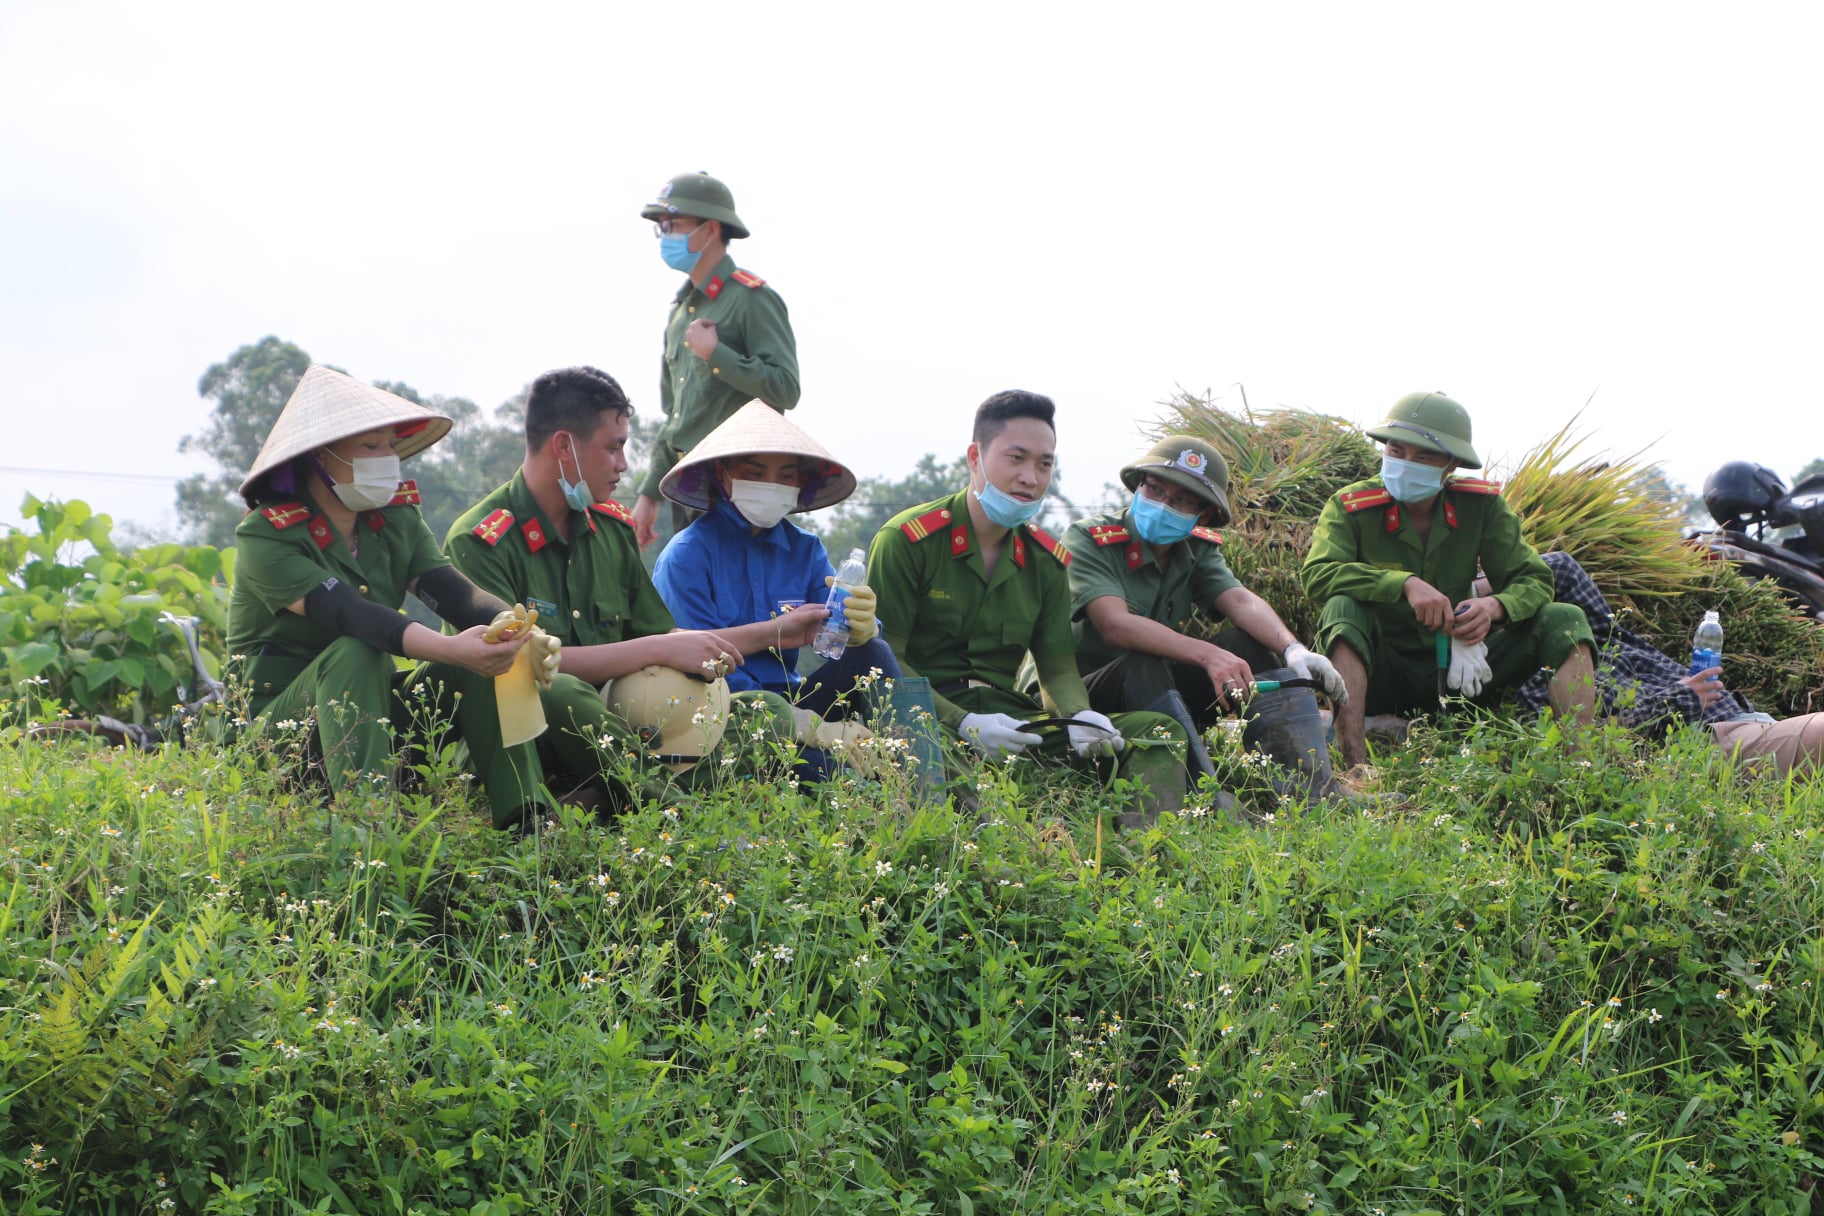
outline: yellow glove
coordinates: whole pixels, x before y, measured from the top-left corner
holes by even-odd
[[[849,626],[849,645],[860,645],[872,640],[877,632],[877,595],[872,588],[864,584],[858,584],[851,588],[844,606]],[[826,576],[826,584],[834,588],[835,576]]]
[[[534,627],[526,646],[533,652],[532,669],[535,680],[541,688],[550,688],[561,664],[561,640],[541,629]]]
[[[538,615],[536,609],[528,611],[523,604],[516,604],[497,613],[484,635],[484,640],[491,643],[496,643],[519,634],[535,625]]]

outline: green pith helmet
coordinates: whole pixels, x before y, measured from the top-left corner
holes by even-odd
[[[1478,469],[1483,465],[1472,446],[1472,429],[1470,417],[1462,404],[1439,392],[1407,394],[1395,403],[1382,423],[1366,431],[1367,437],[1385,442],[1398,441],[1415,447],[1447,454],[1463,468]]]
[[[735,212],[732,193],[722,181],[704,173],[691,173],[674,176],[660,191],[655,201],[646,205],[641,211],[642,218],[657,222],[673,216],[681,216],[720,221],[725,239],[745,238],[750,234]]]
[[[1205,441],[1182,435],[1168,434],[1153,445],[1143,457],[1120,470],[1121,481],[1130,491],[1136,490],[1144,473],[1172,482],[1201,497],[1217,510],[1216,526],[1227,525],[1232,518],[1228,497],[1229,471],[1225,460],[1217,450]]]

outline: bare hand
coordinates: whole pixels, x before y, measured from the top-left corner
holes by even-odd
[[[829,610],[826,605],[806,603],[793,608],[775,619],[774,623],[778,629],[778,648],[782,650],[795,649],[811,644],[824,621],[829,618]]]
[[[693,354],[703,360],[708,360],[718,346],[719,339],[715,322],[700,317],[691,323],[684,334],[684,341]]]
[[[1238,710],[1251,686],[1252,672],[1247,663],[1236,655],[1217,646],[1210,645],[1201,664],[1209,677],[1216,692],[1218,702],[1226,710]]]
[[[637,499],[632,509],[631,514],[637,545],[643,549],[653,543],[656,538],[655,526],[658,508],[657,500],[641,494]]]
[[[1725,690],[1720,678],[1721,674],[1721,667],[1710,667],[1677,682],[1696,693],[1702,707],[1707,709],[1721,698]]]
[[[526,643],[531,634],[531,630],[522,630],[492,643],[486,639],[490,625],[476,625],[448,639],[451,648],[446,661],[486,677],[498,676],[510,669],[518,652]]]
[[[1416,576],[1410,576],[1403,586],[1404,597],[1412,607],[1421,626],[1434,632],[1446,629],[1446,623],[1451,614],[1452,606],[1448,597],[1431,585]]]
[[[736,646],[712,631],[678,631],[664,635],[661,663],[690,676],[707,681],[725,676],[744,663],[744,657]]]
[[[1485,640],[1492,628],[1506,617],[1504,605],[1493,597],[1479,597],[1463,601],[1457,608],[1449,629],[1451,636],[1466,646],[1472,646]]]

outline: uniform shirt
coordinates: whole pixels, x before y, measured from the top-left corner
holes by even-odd
[[[1457,603],[1469,598],[1479,563],[1487,574],[1510,621],[1527,620],[1552,599],[1552,576],[1547,566],[1522,536],[1517,516],[1499,495],[1497,484],[1475,479],[1451,479],[1433,511],[1429,539],[1421,539],[1406,509],[1392,499],[1378,477],[1348,486],[1328,500],[1319,515],[1302,573],[1304,587],[1319,605],[1335,595],[1373,604],[1394,604],[1403,600],[1405,581],[1414,574]]]
[[[661,479],[687,451],[747,402],[756,398],[782,413],[798,404],[800,390],[795,341],[783,301],[764,281],[738,268],[726,255],[700,289],[688,278],[676,296],[666,330],[660,400],[665,419],[655,440],[650,467],[640,494],[657,500]],[[698,358],[684,342],[685,331],[699,318],[717,325],[718,344],[708,360]]]
[[[771,619],[798,603],[823,603],[829,592],[823,580],[834,573],[822,542],[787,519],[756,535],[731,502],[723,500],[673,538],[657,560],[653,582],[682,629],[716,630]],[[758,689],[783,693],[803,679],[796,671],[797,649],[754,653],[727,678],[731,692]]]
[[[326,516],[314,506],[298,500],[276,500],[250,511],[237,526],[235,576],[228,623],[228,647],[231,654],[257,656],[264,650],[297,658],[315,657],[338,637],[316,621],[287,609],[332,576],[351,586],[358,594],[393,611],[402,607],[410,583],[426,571],[449,565],[419,511],[416,484],[407,481],[388,507],[357,512],[354,529],[360,553],[356,554]]]
[[[1141,540],[1132,522],[1131,508],[1078,520],[1067,532],[1064,543],[1072,558],[1068,570],[1074,638],[1079,670],[1085,674],[1116,660],[1124,652],[1107,644],[1086,611],[1091,600],[1106,596],[1122,598],[1129,612],[1181,632],[1195,608],[1216,618],[1215,599],[1240,584],[1222,556],[1220,534],[1209,528],[1196,528],[1188,539],[1163,547],[1171,556],[1163,570],[1156,559],[1161,549]]]
[[[511,603],[522,603],[539,611],[538,625],[566,645],[599,645],[670,632],[675,624],[643,565],[626,510],[613,501],[594,505],[586,512],[568,511],[568,541],[547,528],[521,471],[457,519],[445,541],[445,553],[477,585]]]
[[[1695,691],[1679,683],[1690,674],[1687,668],[1619,625],[1592,577],[1568,553],[1554,552],[1542,555],[1553,576],[1556,600],[1583,608],[1598,645],[1597,689],[1605,716],[1618,716],[1626,727],[1656,738],[1681,721],[1712,724],[1756,717],[1747,699],[1726,691],[1706,709]],[[1533,675],[1516,693],[1518,702],[1535,713],[1549,702],[1549,677],[1544,672]]]
[[[889,644],[905,665],[938,687],[974,679],[1006,692],[1017,692],[1016,674],[1028,649],[1038,661],[1074,654],[1070,620],[1070,589],[1065,569],[1070,557],[1047,533],[1022,525],[1008,535],[991,578],[985,573],[964,492],[910,509],[890,519],[874,539],[869,555],[868,582],[877,594],[879,619],[893,623]]]

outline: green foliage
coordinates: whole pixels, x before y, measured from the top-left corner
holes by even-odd
[[[221,466],[220,473],[187,476],[177,487],[176,515],[191,541],[221,547],[232,545],[234,530],[246,508],[237,491],[289,396],[311,362],[307,352],[270,334],[255,344],[241,346],[224,362],[211,365],[199,380],[198,394],[215,402],[205,429],[180,441],[179,452],[201,451]]]
[[[23,518],[37,523],[36,533],[9,528],[0,537],[0,639],[5,661],[0,680],[10,700],[27,696],[55,701],[86,715],[103,714],[142,723],[172,708],[179,686],[196,682],[181,636],[160,618],[165,613],[198,617],[204,661],[219,675],[235,551],[163,544],[121,553],[112,542],[110,516],[92,514],[87,503],[44,501],[28,495],[21,507]]]
[[[734,785],[629,811],[610,832],[570,819],[523,843],[489,833],[446,768],[420,793],[326,809],[282,791],[267,751],[114,753],[0,742],[0,1184],[8,1211],[808,1213],[1585,1212],[1806,1213],[1824,1158],[1824,904],[1818,786],[1743,777],[1694,732],[1651,758],[1617,732],[1568,752],[1556,729],[1464,715],[1381,758],[1383,781],[1408,799],[1349,815],[1259,800],[1242,826],[1195,809],[1138,838],[1105,831],[1113,805],[1094,786],[1013,766],[972,770],[982,816],[908,806],[895,790]]]
[[[873,477],[860,479],[855,493],[844,503],[828,511],[793,518],[819,534],[835,563],[840,563],[852,547],[867,550],[881,527],[894,515],[907,508],[958,492],[968,481],[967,461],[960,457],[944,465],[933,454],[926,453],[907,477],[896,479]]]

